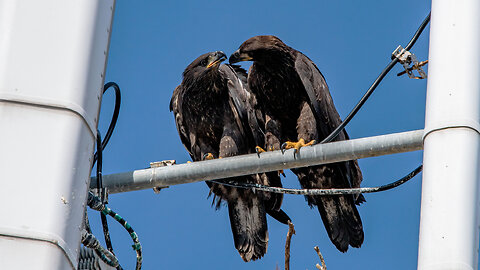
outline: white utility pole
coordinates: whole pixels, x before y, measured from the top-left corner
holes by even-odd
[[[432,4],[428,80],[424,144],[424,163],[418,265],[418,270],[449,269],[470,270],[478,268],[479,226],[479,193],[480,105],[480,0],[449,1],[445,0],[433,0]]]
[[[76,269],[80,242],[80,234],[90,173],[100,103],[115,0],[0,0],[0,223],[0,269]]]

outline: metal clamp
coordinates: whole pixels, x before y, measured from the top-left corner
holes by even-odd
[[[416,79],[423,79],[427,78],[427,74],[423,71],[422,66],[428,63],[428,60],[423,61],[419,62],[414,54],[406,50],[400,45],[392,52],[392,59],[397,58],[403,66],[405,70],[397,74],[397,77],[407,73],[409,78]],[[414,75],[413,70],[417,70],[419,75],[419,76]]]
[[[154,168],[167,166],[171,166],[176,164],[176,160],[163,160],[165,161],[150,162],[150,168]],[[161,189],[170,187],[168,186],[165,186],[161,187],[154,187],[153,190],[156,194],[159,194],[161,190]]]

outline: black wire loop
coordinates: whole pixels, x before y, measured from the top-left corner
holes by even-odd
[[[97,190],[102,204],[107,204],[107,190],[103,186],[102,178],[103,156],[103,151],[106,147],[112,135],[118,119],[120,109],[121,101],[121,94],[120,87],[114,82],[109,82],[103,86],[103,95],[109,88],[113,88],[115,92],[115,102],[114,111],[106,134],[103,140],[101,134],[99,130],[97,130],[96,145],[97,150],[94,155],[94,159],[92,165],[92,169],[96,162],[96,168]],[[108,252],[114,255],[113,246],[111,240],[106,215],[103,211],[100,214],[105,241]],[[119,270],[123,269],[118,263],[116,267]]]
[[[112,135],[117,122],[120,110],[121,100],[121,94],[120,87],[114,82],[109,82],[104,85],[103,91],[103,95],[108,89],[110,89],[112,86],[115,92],[115,103],[114,110],[109,127],[108,128],[105,137],[101,143],[102,147],[102,150],[105,149]],[[94,154],[94,159],[93,163],[94,165],[97,160],[98,156],[98,151],[97,149],[97,153]]]

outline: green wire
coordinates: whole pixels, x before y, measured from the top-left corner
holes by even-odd
[[[128,222],[123,218],[111,209],[102,203],[100,199],[91,192],[89,191],[87,203],[90,208],[101,212],[106,215],[108,215],[112,217],[126,229],[135,244],[131,246],[137,252],[136,265],[136,270],[140,270],[142,263],[143,259],[142,254],[142,247],[140,242],[136,233]]]

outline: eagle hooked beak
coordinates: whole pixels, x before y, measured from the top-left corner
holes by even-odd
[[[229,59],[229,63],[231,64],[243,61],[250,61],[254,59],[247,54],[245,53],[240,53],[240,50],[237,50],[231,55]]]
[[[227,56],[221,51],[216,51],[216,52],[209,56],[209,63],[207,66],[207,68],[212,68],[210,67],[216,66],[227,59]]]

